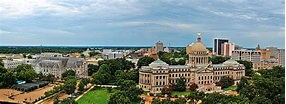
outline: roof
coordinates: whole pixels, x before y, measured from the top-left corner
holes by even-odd
[[[223,65],[232,66],[239,65],[239,63],[233,59],[230,59],[222,63]]]
[[[203,43],[199,41],[195,42],[192,46],[191,49],[192,53],[194,51],[208,51]]]
[[[153,64],[157,63],[158,65],[158,63],[161,64],[167,64],[167,63],[159,59],[158,59],[154,61],[150,64],[154,63]]]

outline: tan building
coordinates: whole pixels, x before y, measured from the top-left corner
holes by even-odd
[[[256,50],[250,50],[242,49],[240,50],[236,50],[232,51],[232,55],[231,58],[235,60],[238,60],[249,61],[253,63],[253,68],[256,69],[260,69],[261,67],[261,52]]]
[[[156,44],[156,48],[155,46],[157,52],[164,51],[163,43],[160,41],[159,40]]]
[[[150,91],[150,93],[161,93],[161,91],[164,87],[168,87],[169,85],[177,83],[177,80],[181,77],[185,78],[186,85],[186,89],[189,89],[189,87],[192,83],[196,83],[199,87],[198,90],[206,92],[221,91],[220,88],[215,85],[215,82],[217,82],[223,77],[230,77],[234,79],[236,83],[240,80],[242,76],[245,76],[245,67],[241,64],[232,59],[228,60],[222,64],[217,64],[213,65],[209,63],[208,56],[208,51],[205,46],[201,41],[200,33],[197,38],[197,42],[192,45],[189,55],[189,60],[187,65],[169,65],[159,59],[153,62],[147,66],[143,66],[139,71],[139,86],[145,91]]]

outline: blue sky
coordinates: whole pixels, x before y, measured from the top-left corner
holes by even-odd
[[[160,40],[164,43],[173,46],[184,46],[196,41],[196,32],[202,32],[202,41],[210,48],[215,37],[229,38],[231,42],[246,47],[254,47],[259,43],[262,48],[269,46],[276,46],[280,48],[285,48],[285,4],[284,0],[275,0],[271,1],[267,0],[206,0],[202,1],[198,0],[85,0],[84,2],[81,0],[0,0],[0,45],[67,45],[130,45],[149,46],[153,45]]]

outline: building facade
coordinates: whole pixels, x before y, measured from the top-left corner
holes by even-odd
[[[240,80],[242,76],[245,76],[245,67],[241,64],[232,59],[228,60],[221,64],[213,64],[209,63],[208,56],[208,51],[205,46],[201,41],[200,33],[198,35],[197,42],[191,46],[191,50],[189,54],[189,62],[185,65],[169,65],[159,59],[153,62],[147,66],[143,66],[139,71],[139,86],[145,91],[150,91],[150,93],[161,93],[161,91],[164,87],[168,87],[172,84],[176,84],[178,79],[182,77],[185,79],[186,85],[186,89],[189,89],[192,84],[194,83],[198,85],[198,90],[206,92],[221,91],[219,87],[214,84],[217,82],[223,77],[229,77],[234,79],[236,83]]]
[[[256,69],[260,69],[261,59],[261,52],[256,50],[249,50],[244,49],[240,50],[236,50],[232,51],[232,55],[231,58],[235,60],[238,60],[249,61],[253,63],[253,68]]]
[[[40,55],[42,56],[36,59],[32,62],[31,63],[32,67],[35,69],[36,73],[40,73],[41,72],[45,75],[51,74],[58,78],[60,78],[62,77],[61,74],[68,70],[72,70],[76,72],[76,77],[80,78],[88,76],[87,75],[87,65],[83,58],[79,58],[63,57],[46,56]]]
[[[226,42],[227,42],[228,44],[229,40],[225,38],[215,38],[214,40],[212,52],[214,53],[212,54],[221,55],[221,45]]]
[[[285,67],[285,49],[280,49],[278,55],[278,65],[283,66],[281,67]]]
[[[164,47],[163,48],[163,43],[160,41],[159,40],[156,44],[155,48],[157,52],[164,51],[163,49]]]
[[[228,43],[226,42],[222,44],[221,47],[221,55],[224,56],[231,56],[232,55],[232,51],[235,50],[235,44],[233,43]]]
[[[7,58],[9,59],[3,60],[4,68],[9,69],[14,69],[18,66],[22,64],[26,64],[28,62],[24,59],[17,59]]]

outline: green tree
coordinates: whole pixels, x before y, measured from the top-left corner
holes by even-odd
[[[84,87],[85,85],[82,80],[81,80],[79,84],[78,85],[78,90],[80,91],[84,91]]]
[[[23,80],[27,82],[31,82],[35,77],[36,79],[37,74],[34,69],[33,69],[31,65],[25,64],[24,64],[17,66],[15,69],[16,75],[18,80]]]
[[[98,71],[99,67],[98,65],[88,64],[88,76],[90,76],[94,73]]]
[[[202,100],[205,96],[206,95],[202,92],[196,91],[191,91],[189,96],[188,96],[191,100],[191,102],[195,103],[199,101],[200,100]]]
[[[219,82],[223,85],[220,87],[225,88],[226,88],[234,84],[234,80],[230,78],[226,77],[222,77],[220,81]]]
[[[154,59],[150,57],[145,56],[140,58],[139,59],[137,63],[138,68],[141,68],[141,66],[147,66],[154,61],[156,61]]]
[[[160,98],[155,98],[155,96],[152,100],[151,104],[162,104]]]
[[[237,85],[237,89],[236,89],[238,92],[243,88],[249,85],[249,84],[248,80],[244,77],[243,76],[240,80],[240,81]]]
[[[74,93],[74,92],[76,88],[76,78],[73,76],[68,76],[67,79],[64,84],[64,90],[67,94],[71,94]]]
[[[63,73],[62,74],[62,78],[64,78],[68,76],[75,76],[76,72],[72,70],[68,70]]]
[[[8,71],[4,73],[0,73],[0,87],[8,87],[12,85],[16,82],[16,78],[12,70],[8,70]]]
[[[228,60],[229,59],[231,58],[229,57],[215,56],[213,57],[211,57],[210,60],[212,63],[213,64],[220,64]]]
[[[96,55],[100,53],[93,51],[88,53],[90,57],[96,56]]]
[[[117,92],[111,95],[109,100],[108,104],[130,104],[131,102],[129,98],[127,97],[125,92],[121,91],[120,91],[118,92]]]
[[[175,85],[175,89],[173,90],[177,91],[181,91],[179,92],[185,91],[186,86],[185,83],[185,78],[181,77],[182,78],[177,79],[177,84]]]
[[[186,104],[186,102],[187,102],[185,98],[179,98],[175,100],[173,104]]]
[[[251,104],[272,104],[272,101],[264,96],[258,96],[254,97],[254,98],[251,102]]]
[[[111,77],[112,77],[110,73],[111,73],[108,65],[104,64],[102,65],[101,65],[98,71],[92,75],[93,79],[93,83],[96,84],[106,84],[110,81]]]
[[[136,86],[136,85],[135,81],[131,80],[124,80],[123,82],[119,84],[119,89],[122,90],[127,90],[132,86]]]
[[[32,56],[30,55],[27,56],[28,59],[32,59]]]
[[[1,58],[0,60],[0,66],[4,67],[4,64]]]
[[[246,76],[250,76],[254,73],[252,69],[253,65],[252,62],[248,61],[246,61],[238,60],[237,62],[244,65],[245,67],[245,74]]]

